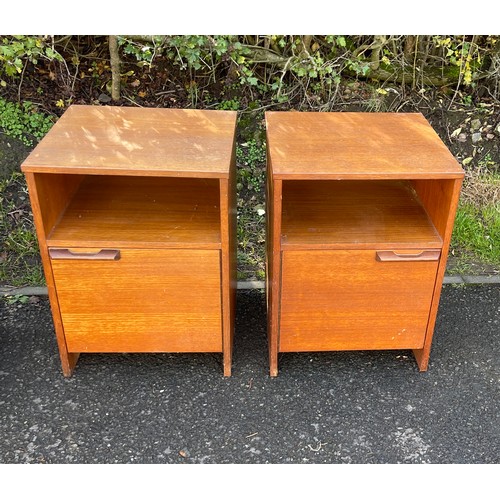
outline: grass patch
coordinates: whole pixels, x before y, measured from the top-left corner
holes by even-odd
[[[451,244],[451,253],[454,258],[453,273],[470,274],[499,272],[500,268],[500,170],[497,163],[491,160],[489,153],[479,162],[475,168],[466,170],[465,177],[454,225]]]
[[[40,112],[35,104],[26,101],[21,104],[10,102],[0,97],[0,128],[2,135],[0,158],[0,284],[19,286],[28,285],[37,286],[45,284],[44,277],[25,178],[19,169],[19,164],[27,151],[47,133],[54,123],[54,117],[45,113]],[[8,141],[5,136],[16,139]]]
[[[0,180],[0,240],[2,244],[0,248],[0,284],[6,284],[16,286],[28,285],[39,286],[44,284],[44,277],[35,230],[33,223],[27,190],[24,177],[20,172],[13,172],[9,178]]]
[[[459,253],[463,254],[465,258],[472,255],[484,263],[496,266],[500,266],[500,204],[488,204],[484,206],[478,206],[470,202],[460,203],[457,211],[452,239],[452,250],[457,249]]]

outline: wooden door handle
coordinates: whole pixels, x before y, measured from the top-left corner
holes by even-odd
[[[120,251],[115,249],[105,249],[90,253],[91,252],[75,252],[69,249],[62,249],[51,248],[49,251],[50,258],[56,260],[62,260],[60,259],[69,260],[120,260]]]
[[[398,253],[394,251],[376,251],[376,260],[381,262],[412,261],[438,261],[441,253],[440,250],[426,250],[415,254],[408,254]]]

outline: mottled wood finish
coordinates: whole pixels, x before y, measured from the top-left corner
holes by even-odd
[[[427,212],[435,224],[443,239],[443,243],[441,257],[439,264],[429,318],[426,338],[423,348],[415,350],[413,352],[421,371],[426,371],[428,367],[431,347],[438,310],[439,303],[452,234],[455,217],[460,195],[460,190],[464,179],[460,178],[458,179],[444,179],[440,181],[430,181],[426,182],[418,180],[414,182],[415,188],[421,199]]]
[[[278,356],[280,352],[367,349],[413,349],[420,371],[427,369],[446,261],[464,171],[421,113],[347,113],[267,112],[266,117],[268,157],[268,213],[267,281],[269,358],[271,376],[278,375]]]
[[[118,246],[122,248],[154,247],[175,248],[221,248],[219,184],[216,179],[164,178],[120,176],[87,176],[73,197],[61,218],[48,235],[48,244],[52,246],[79,246],[84,242],[86,246]]]
[[[71,176],[70,180],[64,176],[54,175],[48,180],[46,176],[27,172],[26,178],[43,267],[51,309],[63,374],[68,377],[72,374],[78,360],[79,353],[70,353],[67,348],[54,279],[46,239],[47,234],[60,217],[60,213],[65,209],[81,180],[80,176]],[[53,188],[49,188],[52,182]]]
[[[228,178],[231,151],[233,147],[236,113],[229,111],[182,109],[145,108],[71,105],[22,165],[24,170],[51,173],[114,175],[202,177]]]
[[[268,145],[273,167],[273,176],[282,179],[356,179],[360,178],[387,179],[441,178],[451,176],[459,179],[462,175],[460,166],[425,118],[420,113],[362,113],[354,112],[332,113],[298,112],[266,112],[266,124],[271,133],[271,141]]]

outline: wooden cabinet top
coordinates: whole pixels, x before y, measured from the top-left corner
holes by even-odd
[[[422,114],[416,113],[323,112],[266,112],[267,138],[271,171],[276,179],[344,179],[462,178],[464,173],[460,165]]]
[[[143,108],[107,106],[71,105],[23,163],[22,170],[26,172],[127,175],[215,177],[222,178],[228,177],[231,163],[236,125],[236,112],[228,111],[184,109]]]

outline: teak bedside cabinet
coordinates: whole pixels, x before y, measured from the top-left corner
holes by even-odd
[[[222,352],[224,376],[231,376],[231,367],[236,283],[235,270],[236,251],[235,150],[236,112],[74,105],[68,109],[23,163],[22,168],[26,176],[47,284],[64,376],[71,376],[80,353],[143,352]]]
[[[412,349],[421,372],[427,370],[433,334],[454,219],[464,173],[461,167],[423,116],[418,113],[292,112],[266,112],[268,159],[267,215],[268,219],[267,280],[268,334],[271,377],[278,375],[278,353],[316,351],[390,349]]]

